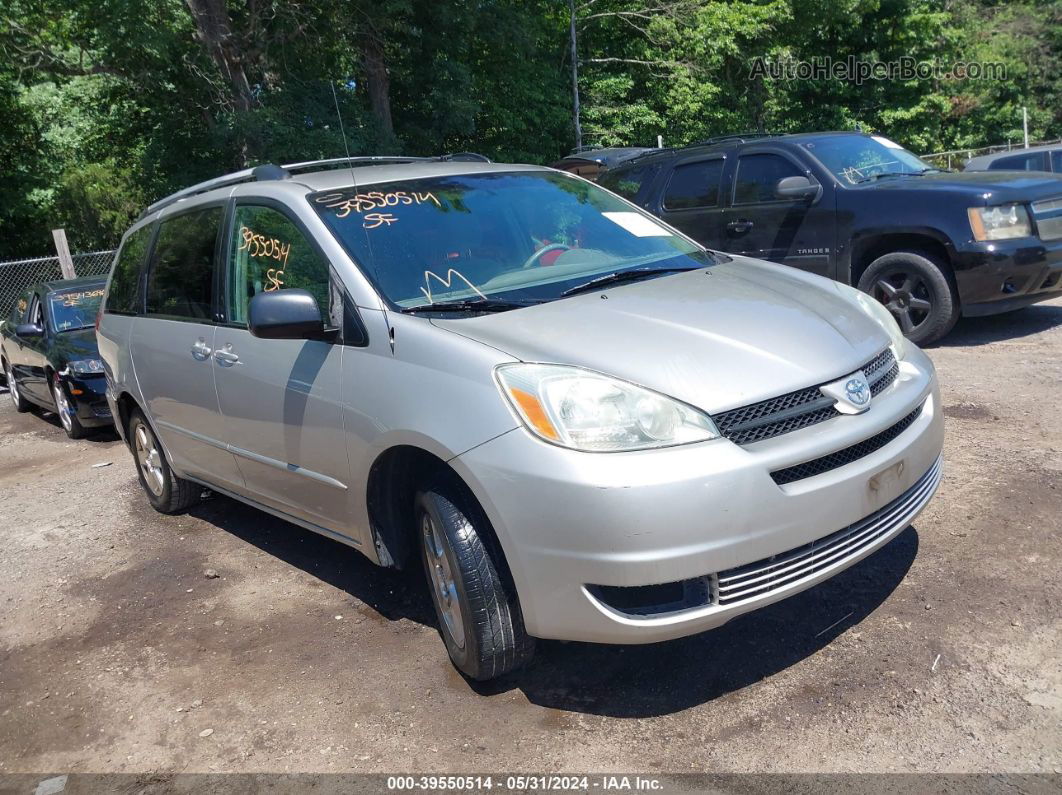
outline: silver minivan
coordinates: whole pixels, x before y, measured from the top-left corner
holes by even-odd
[[[528,660],[535,638],[642,644],[700,632],[808,588],[864,558],[905,529],[931,498],[941,478],[942,414],[934,368],[881,305],[848,286],[779,265],[711,252],[617,196],[579,177],[541,167],[474,162],[471,158],[356,158],[257,168],[188,188],[151,206],[123,238],[99,319],[99,341],[115,423],[130,446],[147,499],[161,512],[181,512],[210,488],[356,548],[380,566],[424,565],[445,647],[457,668],[473,679],[495,678]]]

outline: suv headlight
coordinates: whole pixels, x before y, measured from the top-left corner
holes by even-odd
[[[709,416],[692,407],[668,397],[636,385],[577,367],[560,365],[516,363],[498,366],[495,371],[501,391],[529,430],[545,441],[572,449],[590,452],[628,451],[686,444],[718,438],[718,430]]]
[[[100,374],[104,372],[103,363],[98,359],[85,359],[67,362],[69,371],[77,375],[89,375]]]
[[[1030,219],[1024,205],[1016,203],[991,207],[974,207],[967,210],[974,238],[978,241],[987,241],[1027,237],[1032,235]]]

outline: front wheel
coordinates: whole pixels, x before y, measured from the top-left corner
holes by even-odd
[[[74,439],[81,439],[86,435],[86,431],[78,419],[73,405],[69,399],[57,375],[52,376],[52,391],[57,413],[63,428],[69,438]]]
[[[129,445],[136,463],[139,481],[153,507],[159,512],[167,514],[177,513],[198,502],[202,493],[202,488],[173,474],[161,445],[143,414],[137,409],[130,418],[128,434]]]
[[[31,407],[29,402],[20,392],[12,366],[5,360],[4,365],[5,376],[9,393],[16,411],[20,413],[24,413],[29,411]]]
[[[422,558],[441,634],[454,665],[469,678],[484,681],[498,677],[524,664],[533,654],[534,642],[526,633],[515,592],[501,577],[501,550],[492,550],[486,516],[465,489],[451,481],[443,480],[416,495],[415,508]]]
[[[926,254],[912,251],[902,251],[887,254],[875,259],[859,278],[858,288],[874,297],[892,313],[906,337],[919,345],[935,342],[947,334],[958,320],[960,308],[956,291],[944,267]]]

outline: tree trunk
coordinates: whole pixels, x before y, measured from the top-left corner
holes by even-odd
[[[378,40],[369,33],[362,37],[363,62],[366,72],[368,92],[372,111],[386,139],[394,140],[394,132],[390,101],[390,82],[382,46]]]
[[[208,54],[228,83],[230,88],[232,105],[239,111],[247,111],[257,105],[246,73],[239,46],[232,31],[232,24],[224,0],[185,0],[195,23],[198,37],[204,46]]]

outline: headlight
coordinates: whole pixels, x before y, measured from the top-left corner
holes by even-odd
[[[907,342],[894,316],[886,307],[872,296],[858,290],[854,290],[856,300],[865,313],[878,323],[889,335],[894,356],[898,361],[903,359]]]
[[[1009,204],[984,208],[974,207],[967,210],[975,241],[988,241],[1026,237],[1033,234],[1028,214],[1023,204]]]
[[[510,364],[497,367],[496,372],[502,392],[530,431],[546,441],[573,449],[590,452],[627,451],[685,444],[718,438],[718,430],[709,416],[687,405],[650,390],[582,368],[547,364]]]
[[[73,373],[77,375],[89,375],[104,373],[103,363],[98,359],[86,359],[68,362],[68,369]]]

